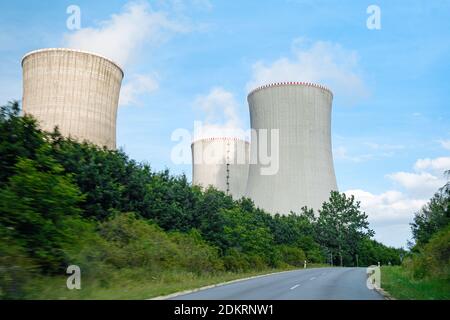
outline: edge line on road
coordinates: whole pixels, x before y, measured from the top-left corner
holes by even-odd
[[[271,273],[262,275],[255,276],[239,279],[234,280],[217,284],[211,285],[206,286],[194,289],[182,291],[167,295],[163,296],[159,296],[154,298],[146,299],[147,300],[165,300],[173,298],[180,296],[198,292],[226,285],[240,282],[254,279],[259,278],[280,274],[293,272],[300,271],[305,269],[295,269],[296,270],[291,270]],[[321,268],[313,268],[309,269],[305,270],[309,270],[319,269]]]

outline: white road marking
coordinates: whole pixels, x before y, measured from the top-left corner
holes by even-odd
[[[316,279],[316,277],[313,277],[310,279],[311,281]]]
[[[301,285],[299,284],[296,285],[290,288],[290,290],[293,290],[299,287]]]

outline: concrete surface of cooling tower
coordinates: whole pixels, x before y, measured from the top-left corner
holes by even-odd
[[[248,173],[249,147],[249,143],[243,140],[232,138],[207,138],[196,141],[192,143],[193,171],[193,184],[205,188],[212,186],[233,196],[233,198],[238,199],[245,195]]]
[[[329,90],[321,86],[308,83],[279,83],[261,87],[251,92],[248,97],[250,110],[251,126],[258,132],[262,129],[268,129],[269,151],[272,146],[270,139],[271,129],[279,129],[279,162],[278,171],[272,175],[262,175],[260,170],[266,166],[260,163],[254,164],[253,157],[257,147],[261,147],[261,139],[251,142],[252,163],[249,169],[249,176],[246,195],[254,201],[256,205],[271,213],[289,214],[290,211],[299,212],[304,205],[318,210],[324,201],[328,200],[330,192],[337,189],[332,153],[331,130],[331,112],[333,96]]]
[[[52,131],[56,125],[64,136],[70,136],[80,141],[86,140],[102,147],[105,146],[110,149],[116,149],[116,123],[118,103],[123,74],[122,69],[112,61],[99,55],[71,49],[44,49],[29,53],[22,59],[23,75],[23,113],[32,115],[39,121],[41,128],[47,131]]]

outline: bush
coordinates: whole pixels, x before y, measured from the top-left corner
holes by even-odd
[[[423,248],[420,256],[422,261],[423,268],[427,270],[427,274],[435,278],[450,279],[450,225],[448,227],[432,236],[429,242]]]
[[[403,266],[412,273],[412,276],[417,279],[428,278],[435,278],[449,280],[450,278],[450,225],[444,229],[432,236],[427,244],[418,248],[418,252],[404,260]]]
[[[91,245],[87,246],[79,257],[81,261],[103,263],[115,268],[145,268],[150,272],[157,273],[167,269],[192,271],[197,273],[208,272],[214,272],[223,270],[223,264],[219,257],[217,249],[207,244],[198,232],[194,230],[187,234],[177,232],[169,234],[163,231],[159,226],[138,218],[132,213],[116,213],[114,217],[98,225],[98,236]]]
[[[326,260],[322,251],[320,248],[314,248],[306,252],[307,260],[311,263],[324,263]]]
[[[199,232],[193,229],[189,234],[177,233],[172,234],[170,238],[178,247],[180,252],[178,259],[178,263],[182,269],[194,272],[199,274],[202,273],[210,273],[224,270],[223,261],[219,258],[218,249],[207,244],[202,238]]]
[[[303,266],[306,259],[305,253],[304,253],[302,249],[295,247],[284,245],[279,245],[281,246],[277,246],[277,249],[280,254],[281,261],[289,265],[299,267]]]
[[[251,255],[247,255],[246,258],[248,262],[249,268],[249,270],[256,271],[254,270],[259,271],[266,269],[267,269],[268,266],[266,262],[266,259],[258,255],[254,254],[249,254]]]
[[[181,254],[180,248],[157,226],[136,218],[135,214],[129,213],[117,214],[114,218],[99,224],[99,234],[105,241],[107,245],[103,247],[104,253],[104,262],[118,268],[135,267],[145,267],[151,270],[158,271],[163,269],[172,268],[178,264],[178,258]]]
[[[27,255],[22,246],[7,235],[7,230],[0,226],[0,299],[19,299],[24,297],[24,288],[27,282],[31,279],[36,267],[31,259]]]
[[[234,248],[228,250],[223,258],[224,266],[227,271],[236,272],[242,272],[246,271],[250,269],[250,264],[245,254]]]
[[[72,184],[71,177],[64,174],[60,166],[56,164],[52,158],[41,154],[37,160],[20,159],[15,166],[15,174],[10,177],[5,187],[0,190],[0,225],[10,230],[11,236],[21,244],[26,252],[41,268],[44,273],[51,273],[60,270],[66,259],[65,248],[72,246],[78,239],[77,232],[83,229],[84,222],[79,218],[81,211],[78,207],[83,198],[77,187]]]

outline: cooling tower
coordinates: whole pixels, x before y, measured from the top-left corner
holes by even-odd
[[[67,49],[44,49],[29,53],[22,59],[23,75],[23,107],[24,113],[34,116],[39,122],[42,129],[48,131],[53,131],[54,127],[58,126],[61,133],[81,141],[86,140],[101,147],[105,146],[110,149],[116,149],[116,122],[118,103],[122,79],[124,75],[122,69],[112,61],[98,55],[80,51]]]
[[[208,138],[195,141],[192,144],[193,170],[193,184],[206,188],[212,186],[232,196],[236,199],[240,199],[245,194],[248,175],[249,143],[243,140],[235,138]]]
[[[331,190],[337,190],[332,154],[331,131],[331,109],[333,97],[332,92],[321,86],[308,83],[277,83],[258,88],[250,93],[248,97],[252,130],[256,130],[258,139],[254,141],[252,134],[252,160],[249,170],[249,176],[246,195],[253,200],[257,206],[271,213],[289,214],[291,210],[298,213],[303,206],[315,209],[319,209],[324,201],[328,200]],[[261,152],[263,131],[260,129],[267,129],[268,151],[262,154],[269,154],[274,142],[270,137],[271,129],[278,129],[279,138],[278,169],[274,174],[264,175],[264,168],[268,166],[261,164],[260,158],[256,161],[256,151]]]

